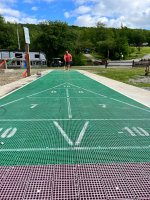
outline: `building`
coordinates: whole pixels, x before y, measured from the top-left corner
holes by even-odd
[[[0,60],[7,60],[7,67],[10,68],[24,68],[25,66],[25,52],[15,51],[0,51]],[[31,67],[42,67],[47,66],[47,62],[45,54],[41,52],[31,52],[29,53],[30,57],[30,61]]]

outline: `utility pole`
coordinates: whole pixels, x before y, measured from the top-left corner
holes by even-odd
[[[17,34],[18,46],[19,51],[20,49],[20,42],[19,35],[18,26],[18,22],[17,25]]]
[[[107,57],[109,60],[109,50],[108,48]]]
[[[27,76],[28,76],[32,75],[30,73],[30,63],[29,50],[29,44],[26,43],[25,46],[25,51],[26,49],[25,56],[27,68]]]
[[[24,28],[25,42],[25,52],[26,50],[25,56],[27,68],[27,76],[30,76],[30,67],[31,69],[30,63],[29,48],[30,40],[29,33],[29,29],[25,27]]]

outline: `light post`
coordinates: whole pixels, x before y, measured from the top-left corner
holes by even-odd
[[[120,55],[122,60],[123,60],[124,54],[123,56],[122,51]]]

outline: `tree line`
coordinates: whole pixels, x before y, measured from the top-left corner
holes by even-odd
[[[29,27],[30,39],[31,42],[30,47],[30,51],[40,51],[45,53],[48,61],[49,61],[54,57],[62,57],[65,51],[65,50],[69,50],[73,55],[74,59],[74,65],[80,65],[84,64],[82,57],[82,53],[85,49],[89,49],[94,52],[100,55],[102,59],[120,59],[121,53],[126,58],[134,49],[136,46],[139,50],[143,43],[150,45],[150,31],[141,29],[131,29],[127,27],[115,28],[109,28],[100,22],[98,23],[96,27],[85,27],[71,26],[66,23],[59,21],[48,21],[42,22],[38,24],[21,24],[6,22],[2,16],[0,16],[0,50],[5,49],[13,51],[18,49],[18,42],[16,30],[18,29],[20,44],[20,50],[24,51],[25,47],[23,27]]]

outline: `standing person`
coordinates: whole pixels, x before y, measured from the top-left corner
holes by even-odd
[[[72,61],[72,56],[67,50],[64,55],[65,66],[65,70],[69,70],[70,69],[70,65]]]

